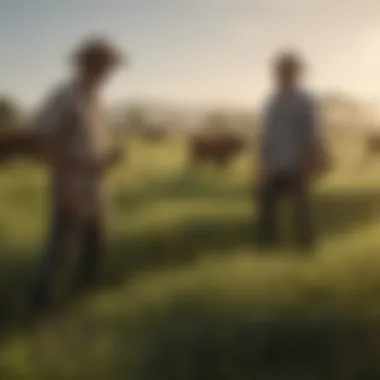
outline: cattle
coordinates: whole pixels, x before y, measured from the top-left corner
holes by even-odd
[[[19,129],[5,129],[0,132],[0,162],[5,162],[14,157],[19,156],[24,156],[29,158],[40,159],[44,159],[46,154],[46,150],[42,141],[36,132],[30,129],[25,129],[21,128]]]
[[[358,166],[361,168],[367,165],[371,159],[379,155],[380,155],[380,133],[371,133],[365,136],[364,146],[364,150],[362,160],[360,165]]]
[[[380,152],[380,134],[372,134],[366,137],[366,144],[365,148],[368,154],[379,154]]]
[[[160,143],[166,140],[168,136],[168,131],[163,128],[146,128],[145,130],[141,132],[141,137],[142,135],[143,140],[149,143]]]
[[[57,154],[55,145],[47,142],[41,135],[32,129],[21,128],[14,130],[4,130],[0,132],[0,164],[6,162],[15,157],[22,157],[34,160],[51,167],[57,165]]]
[[[201,164],[206,163],[211,163],[222,169],[226,168],[233,159],[247,147],[247,141],[241,136],[231,133],[201,133],[190,137],[189,146],[189,164],[191,168],[197,167]]]

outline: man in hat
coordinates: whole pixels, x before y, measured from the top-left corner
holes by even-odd
[[[79,239],[82,250],[78,285],[82,287],[94,283],[104,255],[105,246],[104,215],[104,177],[108,169],[119,161],[122,156],[120,149],[110,149],[106,143],[106,125],[99,94],[103,84],[121,63],[121,55],[106,39],[94,38],[84,42],[73,55],[74,74],[72,79],[52,93],[35,118],[35,127],[43,143],[44,151],[52,170],[52,190],[53,206],[52,225],[48,244],[38,278],[38,282],[33,295],[33,306],[39,310],[50,306],[53,297],[55,280],[64,260],[68,253],[69,245],[74,235]]]
[[[319,110],[312,96],[301,87],[301,76],[303,72],[303,62],[297,54],[292,52],[285,52],[277,57],[274,63],[273,71],[275,84],[275,89],[265,108],[262,123],[262,131],[260,147],[259,219],[258,224],[259,242],[266,246],[276,243],[278,238],[277,223],[277,207],[279,199],[286,195],[291,196],[294,207],[294,215],[299,244],[304,248],[311,249],[314,244],[314,237],[310,213],[309,195],[310,181],[315,171],[320,169],[320,165],[322,158],[322,145],[319,121]]]

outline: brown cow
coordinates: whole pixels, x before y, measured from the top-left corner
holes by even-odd
[[[57,150],[57,146],[55,146],[44,139],[34,130],[26,128],[22,128],[14,130],[11,129],[0,131],[0,163],[8,160],[14,157],[20,156],[36,160],[50,167],[53,167],[60,164],[61,159]]]
[[[36,134],[29,130],[19,129],[21,130],[4,130],[0,132],[0,151],[2,156],[11,156],[19,154],[24,154],[35,153],[36,149],[37,141],[38,140]]]
[[[18,129],[14,129],[4,130],[0,132],[0,161],[4,162],[16,156],[23,156],[44,161],[49,160],[50,153],[45,145],[36,132],[31,129],[22,128]]]
[[[168,136],[168,131],[163,128],[146,128],[141,134],[144,141],[151,143],[160,143],[166,140]]]
[[[364,148],[364,150],[362,160],[360,167],[361,169],[362,165],[366,166],[371,158],[373,158],[376,156],[380,155],[380,133],[371,133],[365,137]]]
[[[190,140],[189,145],[189,154],[190,166],[193,168],[203,163],[208,162],[212,163],[221,168],[225,168],[235,157],[245,149],[248,144],[242,137],[235,134],[229,133],[212,134],[202,133],[194,135]]]
[[[368,136],[366,142],[366,151],[371,154],[376,154],[380,153],[380,134],[372,134]]]

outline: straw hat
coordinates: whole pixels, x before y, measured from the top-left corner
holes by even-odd
[[[114,46],[110,41],[103,37],[93,37],[87,39],[82,42],[76,50],[72,53],[72,58],[75,63],[79,65],[94,65],[92,64],[101,65],[107,65],[114,66],[119,65],[125,62],[125,58],[119,49]]]
[[[303,69],[305,64],[304,61],[299,54],[293,51],[286,51],[277,55],[277,56],[274,62],[275,68],[279,70],[292,70],[299,71]]]

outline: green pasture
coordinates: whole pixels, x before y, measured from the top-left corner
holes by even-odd
[[[317,252],[312,257],[298,252],[294,246],[290,221],[292,216],[285,208],[282,217],[284,248],[271,252],[259,252],[255,245],[254,152],[243,154],[225,172],[206,166],[196,171],[187,170],[186,146],[184,140],[174,138],[162,144],[150,144],[135,140],[126,141],[127,159],[110,177],[109,230],[109,252],[100,290],[80,299],[70,297],[69,286],[62,287],[59,316],[43,320],[33,329],[29,328],[26,301],[43,248],[49,216],[48,178],[43,169],[34,164],[20,161],[7,164],[0,170],[0,380],[121,379],[140,380],[280,380],[342,379],[374,380],[380,378],[380,161],[360,166],[360,151],[354,141],[342,146],[336,143],[333,147],[335,161],[334,170],[316,185],[313,205],[319,240]]]

